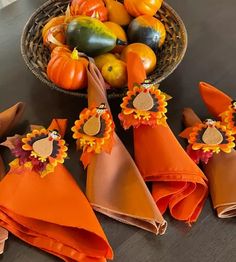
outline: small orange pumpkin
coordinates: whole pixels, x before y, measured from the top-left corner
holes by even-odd
[[[98,19],[101,21],[106,21],[108,18],[108,11],[103,1],[101,0],[72,0],[70,7],[70,12],[72,16],[81,15],[83,15],[93,17]]]
[[[65,16],[59,16],[51,19],[43,28],[42,32],[43,42],[45,46],[49,47],[50,50],[54,49],[55,47],[64,45],[65,41],[65,29],[64,25],[65,21]]]
[[[129,14],[135,17],[142,15],[147,15],[154,16],[156,13],[160,8],[162,4],[163,0],[124,0],[124,4]]]
[[[120,2],[116,0],[104,0],[106,4],[106,6],[108,10],[108,20],[112,22],[116,23],[122,26],[128,25],[130,23],[131,19],[131,18],[126,9],[124,5]]]
[[[80,57],[78,52],[75,48],[72,53],[68,48],[62,47],[56,47],[53,51],[49,62],[47,68],[47,74],[49,79],[58,86],[64,89],[71,90],[75,90],[83,88],[87,86],[87,73],[86,68],[88,64],[88,60],[84,57]]]
[[[56,55],[60,54],[61,53],[66,53],[71,54],[71,51],[68,46],[63,45],[63,46],[58,47],[53,49],[51,53],[51,58]]]
[[[148,74],[152,72],[155,68],[157,60],[154,51],[148,46],[142,43],[133,43],[124,48],[124,49],[121,54],[121,59],[126,62],[127,62],[127,56],[129,52],[133,52],[137,54],[138,54],[142,61],[146,72]]]
[[[65,20],[66,17],[64,16],[57,16],[59,17],[54,17],[48,21],[45,25],[42,30],[42,35],[44,38],[44,36],[48,30],[52,27],[63,24]]]

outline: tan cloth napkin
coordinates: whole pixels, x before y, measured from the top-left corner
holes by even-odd
[[[236,182],[236,151],[233,149],[231,153],[227,153],[221,152],[218,154],[214,154],[210,159],[208,163],[203,165],[204,172],[208,178],[211,198],[212,198],[213,206],[216,210],[217,214],[219,218],[227,218],[236,216],[236,192],[235,188]],[[185,126],[190,127],[202,122],[198,117],[194,112],[194,111],[188,108],[184,110],[183,114]]]
[[[86,193],[89,200],[94,209],[121,222],[139,227],[157,234],[164,234],[166,227],[166,223],[158,209],[133,160],[121,141],[115,133],[114,138],[115,142],[110,155],[107,153],[96,154],[89,165],[87,172],[87,180]],[[88,102],[89,106],[94,105],[98,106],[102,103],[105,103],[108,109],[109,107],[106,95],[105,83],[99,71],[91,61],[88,68]]]

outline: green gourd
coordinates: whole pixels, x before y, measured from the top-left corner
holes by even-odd
[[[78,16],[68,24],[66,31],[66,41],[71,49],[75,48],[79,51],[93,57],[102,54],[106,53],[112,50],[117,44],[120,45],[127,44],[121,40],[117,39],[116,35],[110,30],[100,21],[98,19],[85,16]]]
[[[152,48],[156,53],[158,50],[163,44],[165,40],[166,36],[166,32],[164,24],[156,18],[148,15],[141,15],[143,16],[139,16],[132,20],[132,21],[129,25],[127,34],[128,36],[129,43],[142,43],[147,45]]]

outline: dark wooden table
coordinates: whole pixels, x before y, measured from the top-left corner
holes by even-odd
[[[184,107],[191,106],[197,111],[202,118],[209,117],[198,94],[198,81],[203,80],[216,85],[233,97],[236,97],[236,33],[235,29],[236,21],[236,0],[200,0],[196,1],[190,0],[179,1],[168,0],[184,20],[188,32],[189,40],[188,51],[183,61],[176,71],[161,85],[162,90],[167,92],[175,98],[169,102],[168,122],[176,135],[182,130],[181,117],[181,112]],[[122,224],[98,214],[99,219],[115,252],[115,262],[176,262],[214,262],[219,261],[236,262],[236,228],[235,219],[218,219],[213,211],[210,200],[208,200],[198,221],[190,228],[186,224],[173,220],[167,213],[164,217],[168,220],[169,226],[166,235],[160,237],[136,228]],[[70,127],[86,103],[84,99],[65,95],[51,90],[38,81],[26,67],[20,53],[20,38],[23,27],[31,13],[45,1],[43,0],[19,0],[0,11],[0,111],[18,101],[26,101],[27,107],[22,123],[14,132],[25,132],[28,124],[33,123],[48,125],[52,117],[68,117]],[[39,262],[60,261],[60,260],[24,243],[15,237],[11,235],[6,245],[6,251],[0,258],[3,262]],[[66,139],[70,146],[70,159],[65,164],[72,173],[83,190],[85,186],[85,175],[75,151],[75,144],[69,132]],[[115,99],[110,101],[115,120],[117,124],[118,134],[132,152],[132,133],[123,131],[117,119],[120,100]],[[6,164],[10,159],[8,150],[0,148],[6,162]]]

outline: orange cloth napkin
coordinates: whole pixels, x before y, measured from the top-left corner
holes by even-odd
[[[134,129],[134,139],[135,159],[138,167],[145,180],[146,181],[153,181],[152,190],[152,194],[155,201],[161,212],[164,213],[169,208],[171,214],[175,219],[185,221],[191,223],[196,221],[202,209],[208,193],[207,180],[204,175],[186,153],[177,140],[168,126],[158,126],[154,128],[143,125]]]
[[[134,135],[134,141],[135,161],[145,181],[152,181],[152,195],[156,203],[162,214],[169,208],[171,214],[174,218],[191,223],[196,221],[202,209],[208,193],[207,180],[202,172],[194,163],[182,148],[167,124],[165,126],[161,125],[152,126],[142,124],[133,129]],[[134,68],[139,72],[143,72],[140,67],[143,66],[141,62],[131,54],[129,62],[129,56],[127,65],[128,71],[128,79],[132,79],[133,86],[131,84],[129,80],[129,89],[132,90],[134,83],[141,85],[145,78],[144,73],[142,80],[140,77],[141,73],[138,75]]]
[[[37,172],[28,170],[23,165],[20,170],[11,169],[0,183],[0,225],[5,228],[24,241],[43,250],[61,258],[65,261],[71,261],[90,262],[95,261],[104,262],[107,258],[112,260],[112,250],[96,217],[89,203],[75,182],[71,175],[63,165],[58,163],[54,171],[41,178]],[[49,130],[58,129],[63,137],[67,121],[63,119],[52,120]]]
[[[214,117],[219,119],[227,128],[231,130],[236,140],[236,101],[234,100],[224,93],[211,85],[204,82],[200,82],[199,84],[199,88],[201,96],[208,110]]]
[[[88,166],[87,173],[87,180],[86,193],[89,200],[94,209],[121,222],[139,227],[157,234],[164,234],[166,227],[166,223],[155,204],[150,193],[143,180],[133,160],[121,141],[115,133],[114,136],[114,144],[110,154],[104,152],[94,155],[91,162]],[[109,110],[109,105],[107,100],[104,80],[96,66],[90,62],[88,69],[88,106],[98,106],[104,102]]]
[[[4,135],[5,137],[10,130],[15,126],[20,119],[24,110],[25,105],[21,102],[20,102],[2,112],[0,112],[0,140]],[[6,239],[7,241],[8,235],[8,231],[3,228],[0,228],[0,253],[1,255],[4,251],[4,247]],[[2,179],[5,174],[5,169],[1,155],[0,156],[0,180]]]
[[[219,218],[227,218],[236,216],[236,189],[235,191],[236,178],[235,174],[236,170],[236,151],[233,149],[231,153],[227,153],[221,152],[212,156],[209,160],[207,164],[203,164],[203,169],[209,181],[209,187],[214,209],[216,209],[217,214]],[[184,110],[183,114],[184,118],[184,123],[187,128],[183,134],[183,137],[188,138],[187,132],[188,134],[194,125],[201,123],[201,121],[196,114],[189,108]],[[214,101],[220,104],[220,101],[216,100]]]
[[[215,117],[219,117],[219,115],[227,110],[231,103],[232,99],[224,93],[213,86],[205,82],[200,82],[199,85],[200,94],[211,115]]]

